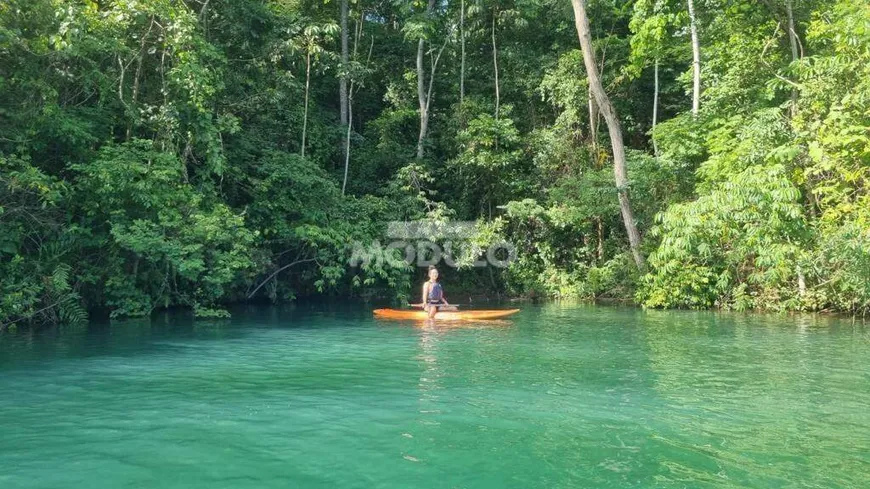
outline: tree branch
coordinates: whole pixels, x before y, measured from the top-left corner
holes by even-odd
[[[317,258],[306,258],[308,259],[297,260],[287,265],[281,267],[270,275],[263,281],[248,295],[248,299],[250,299],[267,283],[277,275],[281,272],[294,266],[298,264],[310,262],[315,262]]]

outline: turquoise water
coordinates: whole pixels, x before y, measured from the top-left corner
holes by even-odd
[[[230,321],[197,322],[173,316],[33,334],[25,332],[0,336],[0,488],[651,488],[864,488],[870,486],[870,327],[849,320],[678,312],[646,312],[634,309],[550,304],[527,307],[512,321],[419,329],[410,323],[374,321],[367,310],[240,309]]]

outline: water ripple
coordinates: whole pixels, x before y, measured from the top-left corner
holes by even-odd
[[[553,304],[526,308],[515,320],[453,327],[420,328],[413,323],[379,323],[361,311],[289,313],[252,309],[227,322],[138,322],[33,335],[25,332],[0,338],[0,488],[138,487],[509,488],[685,488],[865,488],[870,478],[870,337],[866,326],[828,318],[679,313]]]

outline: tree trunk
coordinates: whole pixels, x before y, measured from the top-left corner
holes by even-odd
[[[346,127],[344,153],[345,162],[344,169],[344,175],[342,187],[342,196],[345,196],[348,178],[350,155],[350,144],[352,121],[352,93],[348,100],[348,122]],[[350,84],[351,88],[353,87],[353,83]]]
[[[793,8],[792,0],[786,0],[786,6],[788,22],[788,30],[791,52],[793,61],[797,61],[799,59],[798,44],[797,34],[795,28]]]
[[[593,164],[594,162],[596,168],[600,167],[599,156],[598,138],[599,120],[599,109],[591,88],[591,86],[588,91],[588,104],[590,135],[590,140],[592,148]]]
[[[416,60],[417,74],[417,83],[418,97],[420,116],[420,127],[418,136],[416,157],[421,160],[424,155],[424,141],[428,128],[428,113],[425,89],[423,61],[425,42],[422,38],[418,42],[418,47]]]
[[[346,130],[345,139],[344,156],[345,160],[344,175],[342,187],[342,196],[345,196],[348,179],[351,148],[350,142],[353,119],[353,109],[354,93],[359,90],[356,87],[355,79],[350,79],[348,94],[348,122]],[[365,19],[365,10],[360,11],[360,19],[355,32],[353,52],[353,58],[356,62],[359,43],[361,37]],[[371,58],[374,41],[374,37],[372,37],[372,43],[369,48],[368,55],[365,66],[368,67]]]
[[[306,55],[306,79],[304,103],[304,111],[303,126],[301,146],[301,156],[304,157],[305,155],[307,128],[308,108],[309,102],[310,74],[310,53]]]
[[[140,52],[137,61],[137,66],[134,78],[133,88],[130,107],[132,107],[131,114],[128,115],[129,118],[127,127],[125,140],[130,141],[131,140],[134,121],[137,117],[137,106],[140,83],[140,79],[143,61],[143,56],[141,53],[145,49],[143,48]],[[143,47],[144,45],[145,40],[143,37]]]
[[[418,42],[418,46],[416,60],[418,98],[420,114],[420,130],[418,136],[416,157],[421,160],[424,155],[424,141],[428,131],[429,113],[429,98],[425,86],[425,72],[423,64],[425,45],[425,40],[421,38]],[[427,18],[434,9],[435,4],[435,0],[429,0],[426,12]],[[429,75],[434,77],[434,72]]]
[[[340,105],[340,122],[342,126],[347,125],[349,119],[348,110],[348,85],[347,78],[349,58],[348,33],[348,0],[341,0],[340,24],[341,32],[341,68],[342,72],[339,81],[340,85],[339,89]]]
[[[788,26],[788,34],[793,62],[798,61],[800,58],[798,50],[798,40],[795,28],[793,10],[792,0],[786,0],[786,6]],[[798,92],[794,87],[791,94],[791,106],[789,111],[792,118],[796,115]]]
[[[142,37],[140,44],[139,54],[137,58],[137,65],[135,73],[130,107],[132,108],[126,131],[126,141],[130,141],[134,124],[139,115],[137,108],[143,62],[145,47],[151,31],[155,24],[153,16],[147,31]],[[208,6],[208,2],[203,6],[204,12]]]
[[[631,251],[637,266],[641,272],[645,271],[645,261],[640,249],[641,238],[636,226],[629,199],[625,152],[621,127],[617,114],[602,86],[594,56],[585,4],[585,0],[572,0],[575,17],[575,23],[582,51],[589,84],[597,104],[607,124],[611,141],[614,161],[614,174],[620,208],[630,245]]]
[[[802,269],[799,265],[797,268],[798,290],[800,298],[806,295],[807,290],[805,274],[803,273]]]
[[[798,39],[794,21],[793,5],[792,0],[785,0],[788,26],[788,34],[793,63],[797,61],[801,58],[798,49]],[[806,278],[801,266],[797,265],[798,292],[800,297],[805,297],[807,291]],[[793,87],[791,95],[791,105],[789,111],[791,117],[795,116],[797,111],[798,91]],[[810,202],[810,209],[812,213],[815,208]],[[807,180],[807,185],[811,187],[811,181]],[[809,195],[814,195],[810,187]]]
[[[700,47],[698,35],[696,18],[693,0],[688,0],[688,6],[690,25],[692,46],[693,58],[693,98],[692,113],[694,117],[697,117],[700,106],[700,92],[701,88],[700,71]]]
[[[654,92],[653,103],[652,126],[653,135],[651,136],[655,156],[658,156],[658,150],[656,141],[654,135],[654,131],[657,124],[657,120],[659,96],[659,60],[657,57],[654,62]]]
[[[496,9],[493,13],[492,26],[491,32],[492,36],[493,62],[494,70],[495,92],[495,119],[499,120],[500,102],[499,69],[498,66],[498,53],[496,40],[497,18],[498,13]]]
[[[603,261],[604,253],[604,238],[603,225],[601,217],[596,217],[597,225],[597,251],[596,255],[599,262]]]
[[[465,30],[464,26],[465,20],[465,0],[461,0],[460,23],[460,39],[461,49],[460,72],[460,105],[464,103],[465,87],[464,83],[465,81],[466,55],[465,47],[466,49],[465,40]]]

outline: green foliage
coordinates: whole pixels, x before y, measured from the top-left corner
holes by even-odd
[[[625,71],[632,77],[639,77],[642,70],[656,60],[662,60],[676,55],[674,46],[669,43],[669,38],[673,36],[675,30],[685,24],[688,16],[682,11],[682,4],[664,0],[639,0],[634,3],[634,12],[629,26],[633,35],[630,40],[631,52],[629,62],[625,67]]]
[[[504,272],[505,287],[509,293],[542,296],[593,298],[607,293],[614,285],[612,264],[597,266],[591,258],[596,251],[590,247],[589,234],[579,232],[583,228],[566,224],[560,220],[560,208],[547,209],[534,200],[527,199],[520,201],[514,201],[506,205],[504,215],[490,222],[481,225],[475,238],[476,250],[484,250],[497,243],[509,243],[515,247],[517,260],[511,263]],[[563,245],[569,241],[575,246],[570,248]]]
[[[772,306],[786,302],[797,293],[797,275],[802,257],[807,230],[800,202],[800,192],[787,178],[785,168],[778,164],[768,168],[750,167],[734,176],[694,202],[672,205],[659,219],[659,225],[652,232],[661,238],[659,247],[649,258],[654,270],[647,278],[641,297],[647,305],[655,307],[734,307],[738,308]]]
[[[45,174],[25,159],[0,156],[0,278],[0,331],[21,322],[45,322],[71,324],[83,322],[88,317],[78,293],[72,267],[65,262],[77,246],[71,233],[60,230],[64,219],[59,208],[67,198],[68,188],[64,183]]]
[[[487,113],[480,114],[468,121],[467,125],[456,137],[460,152],[455,159],[449,162],[448,167],[457,171],[460,181],[464,183],[466,198],[473,198],[481,208],[474,210],[491,212],[493,206],[499,205],[507,200],[507,196],[522,194],[524,189],[524,169],[520,167],[522,156],[519,133],[510,117],[512,107],[504,106],[500,109],[503,115],[498,119]]]
[[[28,266],[21,256],[15,256],[3,266],[4,278],[2,285],[2,300],[0,300],[0,331],[21,321],[74,325],[86,321],[88,316],[80,301],[81,297],[73,288],[71,267],[64,264],[57,265],[53,270],[37,269]]]
[[[776,25],[785,17],[786,11],[763,11],[741,2],[729,6],[730,16],[715,17],[709,26],[710,48],[714,55],[706,65],[711,86],[705,93],[706,108],[697,120],[684,114],[660,124],[654,133],[662,156],[686,168],[697,168],[697,200],[669,207],[652,233],[659,243],[649,262],[653,267],[637,297],[652,307],[708,307],[798,309],[837,309],[858,312],[867,311],[866,241],[868,162],[867,110],[870,88],[865,81],[870,10],[849,0],[811,5],[820,11],[830,8],[830,14],[817,13],[810,22],[806,17],[806,37],[799,47],[807,55],[794,62],[776,43],[788,45],[788,35]]]
[[[858,2],[838,1],[828,14],[815,16],[807,31],[809,46],[818,54],[802,59],[795,68],[801,90],[794,123],[798,143],[807,151],[800,158],[802,173],[795,178],[804,185],[811,196],[812,211],[817,217],[814,228],[819,242],[808,265],[813,282],[811,309],[831,308],[865,314],[870,310],[868,264],[870,257],[870,169],[870,100],[870,8]]]
[[[105,281],[111,285],[105,292],[106,302],[113,310],[112,315],[147,315],[155,306],[186,305],[197,308],[213,304],[226,295],[228,285],[253,266],[250,249],[256,234],[245,228],[244,218],[221,203],[213,202],[185,181],[185,166],[172,154],[154,150],[150,141],[135,140],[129,143],[104,147],[92,163],[71,166],[77,175],[77,189],[81,193],[80,210],[93,234],[92,243],[111,253],[103,253]]]
[[[357,267],[348,262],[354,250],[385,242],[388,221],[424,219],[432,225],[430,240],[446,245],[453,238],[443,231],[450,220],[476,221],[476,232],[459,240],[458,266],[446,278],[472,292],[588,298],[633,296],[648,306],[838,310],[867,313],[870,304],[870,8],[855,0],[811,0],[804,2],[696,1],[701,46],[702,110],[690,113],[692,59],[686,3],[673,0],[640,0],[623,4],[588,2],[596,61],[621,123],[627,148],[629,195],[651,269],[644,277],[633,271],[617,199],[607,127],[590,100],[570,4],[553,0],[468,1],[464,32],[459,32],[457,3],[395,2],[350,5],[352,66],[339,68],[338,11],[332,2],[264,2],[260,0],[64,2],[52,0],[6,0],[0,12],[0,329],[26,323],[70,323],[84,320],[87,311],[106,310],[113,316],[145,315],[158,308],[187,307],[200,317],[225,317],[228,303],[245,300],[293,301],[317,294],[404,301],[414,289],[415,271],[392,252]],[[420,120],[416,70],[417,41],[424,40],[425,87],[432,86],[425,159],[415,159]],[[339,125],[338,76],[354,79],[348,183],[342,192],[346,127]],[[507,242],[516,247],[517,259],[506,268],[479,269],[471,265],[491,245]],[[658,110],[653,130],[653,65],[658,67]],[[465,39],[464,95],[460,103],[461,39]],[[499,67],[499,114],[496,118],[495,61]],[[793,6],[794,38],[788,28],[788,5]],[[299,156],[304,124],[306,157]]]

